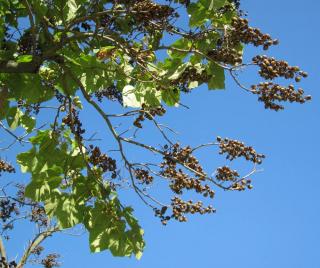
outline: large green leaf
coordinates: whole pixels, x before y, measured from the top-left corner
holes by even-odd
[[[201,26],[205,23],[216,18],[216,11],[227,3],[227,0],[199,0],[199,1],[195,3],[191,3],[188,7],[188,11],[190,18],[189,23],[190,27],[194,27]]]
[[[184,63],[179,66],[175,70],[168,78],[170,80],[175,80],[179,78],[186,69],[187,67],[191,66],[191,63],[187,62],[188,63]]]
[[[23,114],[20,118],[20,125],[24,128],[25,128],[28,133],[30,133],[34,130],[36,123],[36,122],[35,118],[26,114]]]
[[[71,75],[67,73],[63,73],[57,80],[56,88],[60,90],[62,92],[67,95],[74,95],[76,91],[78,88],[78,84],[76,83]]]
[[[16,61],[21,63],[26,62],[31,62],[33,58],[33,56],[31,55],[21,55],[23,56],[19,56]]]
[[[31,133],[33,130],[36,124],[35,118],[27,114],[24,114],[20,109],[15,106],[8,108],[6,115],[6,119],[9,127],[13,130],[14,130],[19,126],[23,127],[29,133]]]
[[[135,254],[137,258],[140,258],[144,247],[143,235],[143,231],[138,224],[132,215],[132,210],[128,208],[122,209],[118,198],[114,198],[107,203],[99,201],[95,203],[95,207],[88,213],[86,226],[89,231],[90,248],[92,252],[99,252],[108,248],[114,256],[130,256],[131,254]]]
[[[26,104],[42,102],[50,99],[54,96],[54,92],[51,87],[47,87],[42,83],[41,78],[39,74],[8,74],[5,81],[3,81],[8,87],[10,90],[9,95],[19,101],[20,99],[24,100],[28,103]]]
[[[189,22],[190,27],[193,27],[200,26],[207,20],[206,15],[206,10],[205,6],[201,5],[203,4],[199,2],[195,3],[191,3],[188,7],[188,12],[190,17]]]
[[[47,205],[47,200],[54,194],[55,190],[60,184],[62,180],[62,178],[53,176],[49,177],[45,177],[45,174],[42,174],[42,176],[36,177],[34,176],[31,182],[26,186],[25,191],[25,196],[32,199],[33,200],[38,202],[42,201],[46,201],[45,205],[46,203]]]
[[[69,228],[74,226],[82,222],[84,217],[84,209],[85,207],[83,202],[78,203],[73,195],[65,193],[60,193],[59,191],[55,191],[50,197],[50,198],[45,201],[45,208],[46,212],[49,217],[54,217],[58,223],[61,228]]]
[[[162,100],[169,106],[172,106],[177,105],[180,99],[180,91],[176,88],[166,88],[161,91],[162,96]]]
[[[211,77],[208,83],[208,88],[211,89],[225,89],[225,76],[223,67],[222,67],[217,64],[211,62],[209,65],[208,72],[211,76]]]
[[[37,161],[36,154],[37,153],[36,148],[33,147],[32,149],[26,152],[21,152],[23,153],[18,154],[16,158],[19,165],[20,165],[22,173],[23,172],[31,172],[34,170]]]
[[[59,19],[63,20],[59,23],[65,23],[73,19],[77,16],[77,12],[80,6],[78,5],[76,0],[56,0],[55,2],[54,0],[55,5],[56,13],[61,15],[60,16]]]

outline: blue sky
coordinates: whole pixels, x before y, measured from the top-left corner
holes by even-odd
[[[181,133],[178,138],[182,143],[195,145],[213,140],[218,135],[242,140],[256,148],[258,152],[266,153],[267,157],[262,167],[264,171],[254,175],[254,190],[239,193],[217,192],[214,202],[217,213],[213,215],[190,218],[188,223],[183,224],[173,222],[164,228],[147,208],[139,204],[139,200],[129,195],[121,198],[135,203],[136,215],[144,229],[147,246],[142,259],[138,261],[133,258],[113,258],[110,253],[90,254],[86,235],[77,237],[60,234],[47,242],[48,247],[59,252],[62,256],[63,267],[69,268],[74,267],[84,268],[91,267],[126,268],[171,268],[178,267],[191,268],[195,267],[208,268],[214,267],[225,268],[303,268],[319,268],[320,234],[320,199],[319,194],[320,184],[319,159],[320,145],[319,106],[320,94],[318,89],[319,83],[319,26],[318,13],[320,9],[320,2],[313,0],[300,1],[296,0],[268,1],[242,0],[242,9],[247,10],[251,24],[280,39],[280,45],[267,51],[269,55],[288,60],[293,65],[298,65],[309,73],[309,78],[303,81],[301,85],[314,99],[306,105],[290,104],[281,113],[263,109],[263,104],[256,101],[256,97],[244,92],[228,78],[226,91],[209,91],[204,87],[197,88],[192,94],[183,97],[183,103],[189,106],[191,110],[181,109],[172,110],[161,120]],[[222,159],[218,163],[215,151],[206,149],[201,155],[202,164],[213,168],[224,163]],[[12,241],[10,257],[14,257],[22,245],[19,239]],[[243,82],[254,80],[251,73],[240,76]],[[249,58],[258,52],[250,47],[245,50]],[[90,125],[97,126],[99,121],[93,121]],[[90,113],[86,113],[85,118],[90,119]],[[103,134],[105,129],[96,129]],[[151,136],[147,140],[151,141],[155,138]]]

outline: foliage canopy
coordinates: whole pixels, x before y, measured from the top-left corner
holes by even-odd
[[[284,108],[282,102],[294,102],[303,103],[311,98],[300,89],[296,90],[294,85],[282,86],[275,82],[276,78],[293,79],[295,84],[308,75],[297,66],[291,66],[285,61],[266,56],[255,56],[250,63],[243,63],[243,50],[246,45],[260,46],[265,50],[279,42],[256,28],[251,28],[239,7],[239,1],[225,0],[174,0],[167,1],[135,0],[22,0],[0,0],[0,110],[1,128],[14,138],[14,142],[27,143],[30,150],[17,154],[17,161],[22,171],[31,174],[30,184],[20,188],[18,197],[4,196],[8,206],[12,206],[13,200],[22,206],[29,205],[48,220],[39,225],[39,233],[44,239],[53,232],[82,224],[88,232],[91,252],[110,250],[114,256],[135,256],[140,258],[145,245],[142,229],[133,215],[133,209],[120,203],[118,192],[123,182],[130,187],[164,224],[173,219],[183,222],[187,220],[186,215],[197,213],[204,214],[216,212],[212,206],[204,206],[202,202],[185,201],[181,198],[186,191],[194,191],[204,198],[214,198],[214,187],[230,191],[241,191],[252,188],[251,177],[265,156],[239,141],[219,137],[214,141],[193,148],[189,146],[184,147],[173,141],[167,133],[170,129],[158,122],[158,117],[163,116],[168,106],[184,108],[179,97],[204,84],[211,90],[225,89],[226,75],[230,75],[242,90],[256,95],[266,108],[278,111]],[[208,146],[216,146],[230,162],[241,157],[254,166],[249,174],[241,175],[227,166],[219,167],[212,176],[207,174],[194,155],[195,151]],[[94,139],[86,138],[87,129],[82,125],[80,111],[90,107],[102,118],[114,140],[110,143],[114,156],[109,156],[96,145]],[[157,147],[139,140],[140,131],[148,119],[163,138],[163,146]],[[173,196],[167,205],[147,192],[155,179],[166,181]],[[239,81],[238,72],[252,66],[258,68],[259,75],[267,81],[247,87]],[[137,159],[129,159],[126,153],[127,144],[158,156],[146,163]],[[50,125],[41,125],[41,114],[48,109],[53,109]],[[115,126],[116,121],[129,119],[133,122],[121,134]],[[22,267],[39,243],[31,244],[18,266]],[[1,159],[0,172],[13,172],[14,168],[8,163]],[[110,101],[118,102],[121,113],[112,113]],[[3,151],[10,149],[13,144],[9,144]]]

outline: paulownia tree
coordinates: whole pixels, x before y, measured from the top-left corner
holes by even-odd
[[[58,265],[55,253],[41,259],[42,241],[56,232],[79,225],[83,226],[89,234],[91,252],[110,250],[114,256],[132,256],[140,257],[144,248],[143,231],[134,217],[132,208],[120,201],[119,192],[123,187],[130,189],[148,206],[165,226],[170,220],[185,222],[188,214],[206,214],[216,212],[211,205],[204,205],[201,200],[214,198],[216,189],[220,188],[226,191],[241,191],[252,188],[251,178],[265,157],[240,141],[220,137],[194,147],[181,145],[172,138],[173,129],[159,122],[159,118],[165,114],[168,106],[178,109],[187,108],[180,102],[180,95],[190,93],[202,84],[206,84],[209,90],[225,89],[225,76],[229,75],[246,94],[254,94],[266,108],[277,111],[283,109],[283,102],[304,103],[311,98],[293,85],[284,86],[278,84],[275,80],[280,78],[293,80],[294,85],[308,75],[297,66],[291,66],[285,61],[262,55],[255,56],[250,62],[243,62],[243,47],[249,45],[266,49],[279,43],[269,35],[249,26],[246,16],[239,8],[239,1],[227,0],[170,0],[165,1],[135,0],[0,0],[0,129],[9,136],[1,151],[0,172],[14,173],[15,169],[6,159],[6,153],[18,144],[22,144],[27,151],[17,154],[16,159],[22,171],[31,175],[30,182],[25,186],[15,180],[9,185],[3,182],[0,199],[0,215],[2,224],[0,245],[1,267],[22,267],[29,261],[51,267]],[[29,220],[37,226],[38,234],[29,243],[20,260],[7,258],[3,239],[9,239],[8,234],[19,220]],[[205,171],[195,156],[201,149],[209,146],[216,147],[219,154],[231,161],[241,158],[253,166],[249,174],[241,174],[228,166],[218,167],[214,173]],[[94,110],[97,116],[101,117],[110,136],[106,142],[108,146],[101,147],[93,135],[95,129],[88,129],[80,117],[87,109]],[[238,73],[247,68],[256,68],[263,82],[248,87],[239,78]],[[156,180],[165,183],[173,196],[167,200],[160,200],[150,189]],[[163,140],[156,139],[152,145],[145,142],[143,136],[147,122],[151,123]],[[145,151],[151,153],[146,161],[138,152],[134,157],[128,155],[128,150]],[[198,193],[198,201],[193,202],[184,198],[186,192]]]

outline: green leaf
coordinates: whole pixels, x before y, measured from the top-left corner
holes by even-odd
[[[8,112],[7,115],[6,119],[9,126],[12,130],[14,130],[19,126],[20,120],[20,119],[23,114],[17,107],[11,107]]]
[[[60,184],[62,180],[62,178],[58,177],[52,177],[50,178],[43,179],[39,178],[35,178],[26,186],[25,191],[25,196],[32,199],[33,200],[38,202],[47,200],[51,196],[54,191]]]
[[[169,106],[172,106],[177,105],[180,99],[180,91],[176,88],[166,88],[168,89],[163,89],[161,92],[162,96],[162,100]]]
[[[59,226],[64,229],[66,228],[70,228],[83,221],[84,216],[83,211],[84,207],[83,203],[78,203],[73,196],[65,193],[61,193],[56,190],[53,195],[49,196],[51,197],[45,201],[45,207],[46,213],[49,217],[54,218],[57,220]]]
[[[7,61],[5,60],[10,60],[14,59],[13,54],[13,52],[9,50],[10,51],[4,50],[0,50],[0,60]]]
[[[97,175],[90,174],[87,176],[80,175],[75,178],[74,177],[74,182],[72,186],[72,190],[76,201],[79,202],[87,200],[91,197],[94,196],[98,198],[98,199],[105,200],[109,197],[111,191],[111,187],[107,184],[106,183],[103,187],[99,182],[97,179]]]
[[[143,95],[142,93],[143,103],[145,103],[147,106],[152,107],[158,107],[161,103],[161,96],[160,92],[155,89],[151,87],[147,87],[144,93]]]
[[[17,158],[17,163],[20,164],[21,170],[23,173],[28,172],[32,172],[33,169],[37,160],[36,157],[36,150],[37,149],[33,148],[32,149],[26,152],[21,153],[17,155],[16,160]]]
[[[3,41],[3,39],[5,35],[5,27],[4,29],[5,23],[4,18],[2,17],[3,15],[1,11],[0,14],[1,15],[0,20],[0,46]]]
[[[173,74],[172,74],[167,78],[170,80],[175,80],[179,78],[186,69],[188,67],[192,64],[188,62],[186,63],[185,63],[181,65],[177,68],[176,69]]]
[[[37,135],[32,137],[29,139],[32,144],[40,144],[46,139],[51,139],[51,134],[53,133],[49,130],[39,130],[37,133]]]
[[[181,38],[172,44],[171,47],[174,49],[169,49],[168,51],[168,55],[173,58],[183,59],[184,58],[189,54],[188,50],[191,48],[192,44],[193,43],[189,40],[185,38]],[[183,52],[179,51],[179,49],[183,50],[187,50],[187,52]]]
[[[26,186],[25,191],[25,196],[28,198],[30,198],[35,201],[42,201],[49,197],[50,193],[50,187],[46,181],[32,181]]]
[[[190,56],[190,63],[194,65],[195,64],[200,63],[203,59],[203,57],[202,56],[198,54],[193,54],[195,55]]]
[[[132,209],[126,208],[122,211],[119,199],[115,198],[106,203],[100,201],[95,203],[95,207],[88,213],[86,224],[89,234],[90,248],[92,252],[99,252],[108,248],[114,256],[129,256],[134,253],[137,257],[141,257],[142,252],[144,248],[143,232],[137,222],[132,215]]]
[[[19,56],[16,61],[18,62],[22,62],[20,63],[25,62],[31,62],[33,58],[33,56],[31,55],[21,55],[23,56]]]
[[[213,21],[217,18],[217,10],[222,7],[227,3],[227,0],[201,0],[196,3],[191,3],[188,7],[187,9],[190,17],[189,23],[190,27],[196,27],[204,25],[206,22]]]
[[[35,118],[30,116],[26,114],[25,114],[21,116],[20,121],[21,126],[25,128],[28,133],[31,133],[33,130],[36,124],[36,122]]]
[[[34,128],[36,123],[34,118],[26,114],[25,114],[19,109],[15,106],[14,107],[10,107],[7,111],[6,115],[6,119],[9,126],[12,130],[14,130],[19,126],[23,126],[21,127],[25,128],[28,133],[31,133]]]
[[[200,26],[205,22],[207,18],[206,13],[206,8],[199,2],[195,3],[192,3],[188,6],[187,10],[190,17],[189,22],[190,27],[193,27]]]
[[[57,83],[56,87],[64,93],[71,96],[75,94],[75,93],[78,88],[78,86],[74,80],[69,74],[65,73],[63,73],[57,81]]]
[[[62,169],[58,166],[53,166],[49,167],[46,163],[40,162],[35,153],[32,160],[23,163],[23,159],[28,155],[21,155],[18,163],[21,165],[25,165],[27,171],[31,172],[32,176],[31,182],[26,186],[25,195],[35,201],[44,201],[49,198],[52,193],[58,188],[62,180],[61,173],[62,175]]]
[[[225,89],[225,75],[224,70],[222,67],[215,63],[211,62],[209,65],[208,72],[211,76],[211,77],[208,83],[208,88],[211,89]]]
[[[42,0],[37,0],[39,1],[34,1],[33,0],[32,5],[36,12],[35,13],[36,16],[39,21],[42,19],[41,16],[45,16],[48,10],[48,8],[46,4],[46,1]]]
[[[80,79],[82,83],[85,87],[86,91],[90,94],[95,92],[102,88],[107,79],[103,75],[103,71],[101,70],[88,70],[87,72],[83,73],[81,79]]]
[[[10,91],[11,97],[17,100],[22,99],[28,103],[26,104],[42,102],[50,99],[54,96],[54,91],[51,87],[47,87],[42,84],[41,78],[39,74],[7,74],[5,84],[11,89]]]
[[[59,23],[64,23],[64,24],[68,21],[72,20],[73,19],[77,16],[77,12],[79,8],[79,7],[76,0],[58,0],[54,1],[55,5],[55,13],[60,15],[59,19],[61,19],[62,20],[57,22]]]

